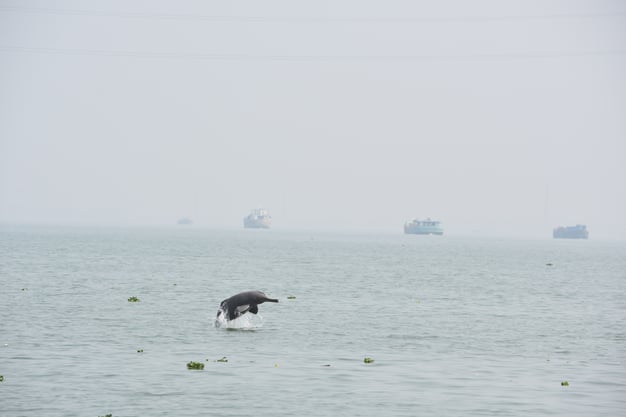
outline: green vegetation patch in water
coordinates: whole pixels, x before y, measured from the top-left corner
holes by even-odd
[[[228,362],[228,361],[227,357],[223,357],[220,359],[216,360],[216,362]]]
[[[367,358],[364,358],[364,363],[372,363],[375,361],[371,358],[369,357],[365,357]]]
[[[204,363],[191,361],[187,363],[187,368],[190,369],[200,370],[204,369],[204,366],[206,365],[202,364]]]
[[[138,297],[134,296],[128,298],[128,302],[138,302],[141,300]]]
[[[569,386],[569,382],[567,381],[562,381],[561,384],[561,386]]]

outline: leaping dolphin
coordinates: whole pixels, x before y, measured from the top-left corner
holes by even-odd
[[[222,301],[217,312],[217,319],[224,313],[226,320],[233,320],[248,312],[255,314],[258,314],[258,305],[267,302],[280,302],[276,299],[268,298],[265,293],[258,291],[246,291],[235,295]]]

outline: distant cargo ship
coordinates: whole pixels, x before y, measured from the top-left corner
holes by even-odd
[[[409,221],[404,224],[404,233],[407,234],[434,235],[443,235],[443,228],[441,222],[436,220],[431,220],[429,217],[425,220],[414,219]]]
[[[244,223],[244,228],[262,228],[266,229],[270,228],[271,224],[271,217],[268,210],[260,208],[252,210],[248,216],[243,219]]]
[[[553,229],[553,238],[572,239],[588,239],[588,231],[585,225],[575,225],[577,226],[560,227]]]

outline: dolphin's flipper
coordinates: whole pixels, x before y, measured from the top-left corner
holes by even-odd
[[[250,306],[251,305],[245,304],[247,305],[241,305],[236,307],[236,311],[240,314],[239,315],[246,313],[249,310]]]
[[[258,313],[258,305],[254,304],[251,304],[248,311],[251,313],[256,314]]]

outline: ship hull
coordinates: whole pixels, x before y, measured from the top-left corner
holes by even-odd
[[[429,235],[439,235],[439,236],[443,235],[443,229],[439,227],[430,227],[410,226],[404,226],[404,234]]]
[[[553,231],[553,238],[558,239],[588,239],[588,231],[585,229],[582,230],[578,229],[559,228]]]
[[[272,223],[268,220],[248,219],[244,219],[244,228],[261,229],[269,229]]]

